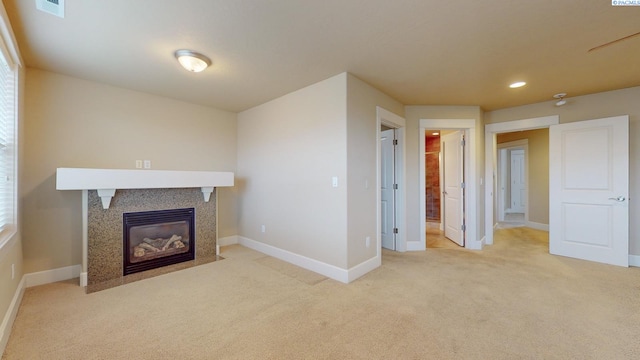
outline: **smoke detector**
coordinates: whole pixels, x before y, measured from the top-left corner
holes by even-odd
[[[566,104],[568,102],[563,98],[568,94],[564,93],[560,93],[553,95],[554,98],[559,100],[555,103],[555,106],[562,106]]]
[[[36,8],[41,11],[57,16],[64,19],[64,0],[36,0]]]

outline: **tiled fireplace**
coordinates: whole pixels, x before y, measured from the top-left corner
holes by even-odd
[[[233,173],[218,172],[137,170],[59,168],[57,172],[57,190],[83,190],[83,260],[80,286],[86,286],[87,293],[98,291],[141,279],[210,262],[217,260],[216,217],[216,186],[233,186]]]
[[[149,189],[119,190],[112,199],[109,209],[102,209],[101,200],[96,191],[90,190],[88,196],[88,267],[87,292],[93,292],[143,278],[216,260],[216,198],[212,196],[210,202],[204,202],[200,190],[195,188],[188,189]],[[128,229],[124,220],[127,214],[143,215],[152,212],[192,208],[194,213],[193,236],[189,235],[182,230],[180,225],[174,227],[173,233],[150,232],[148,236],[138,234],[142,239],[147,238],[153,241],[164,238],[170,239],[174,235],[182,238],[183,245],[193,247],[195,259],[184,258],[174,264],[160,262],[160,267],[141,267],[139,262],[127,271],[125,254],[131,250],[125,248],[125,233]],[[140,230],[141,226],[134,226],[134,230]],[[184,242],[186,236],[191,238]],[[139,247],[138,243],[132,248]]]

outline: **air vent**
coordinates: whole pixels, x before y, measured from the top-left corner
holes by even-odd
[[[38,10],[57,16],[64,19],[64,0],[36,0],[36,6]]]

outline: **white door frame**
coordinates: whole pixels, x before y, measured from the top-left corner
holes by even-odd
[[[526,189],[525,196],[524,218],[525,222],[528,222],[529,210],[529,171],[528,166],[529,162],[528,145],[528,139],[523,139],[504,143],[497,144],[497,150],[508,150],[522,149],[524,150],[525,168],[525,185]],[[496,190],[498,194],[496,201],[498,221],[504,221],[504,213],[506,209],[504,207],[504,195],[499,187],[500,187],[502,180],[501,171],[505,171],[502,168],[504,164],[500,159],[500,155],[497,151],[496,174]]]
[[[406,123],[405,119],[377,105],[376,110],[377,115],[376,132],[377,155],[376,174],[376,183],[377,229],[376,233],[378,257],[381,256],[381,196],[380,192],[381,168],[381,148],[380,144],[381,130],[381,125],[396,129],[396,138],[398,142],[395,153],[395,175],[398,186],[395,203],[396,225],[398,232],[396,235],[396,251],[402,252],[407,251],[406,230],[406,207],[405,154],[405,133]]]
[[[477,209],[477,179],[476,132],[476,119],[420,119],[419,143],[420,145],[420,173],[419,177],[420,187],[420,241],[407,241],[407,250],[415,251],[426,250],[426,197],[425,190],[426,186],[425,177],[425,132],[427,129],[454,130],[465,130],[465,134],[466,144],[464,153],[465,159],[465,213],[466,225],[465,248],[472,249],[482,249],[482,240],[478,238]]]
[[[550,116],[519,120],[485,125],[485,224],[485,243],[488,245],[493,244],[494,227],[496,223],[494,221],[495,209],[497,198],[493,196],[496,190],[497,164],[497,152],[496,135],[500,133],[547,128],[553,125],[559,124],[559,115],[552,115]],[[527,200],[527,207],[529,205]]]

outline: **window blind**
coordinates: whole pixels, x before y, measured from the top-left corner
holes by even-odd
[[[0,51],[0,232],[7,228],[8,225],[14,224],[15,175],[15,112],[16,102],[15,79],[15,72],[9,64],[4,55]]]

